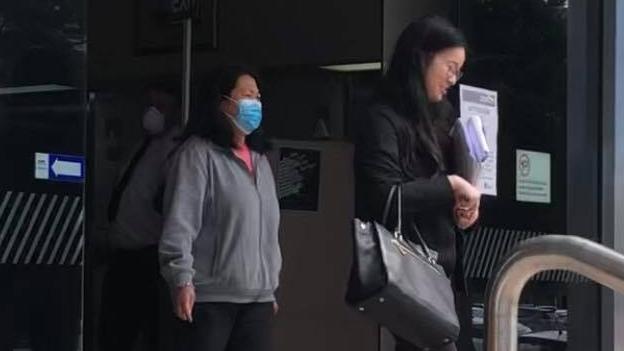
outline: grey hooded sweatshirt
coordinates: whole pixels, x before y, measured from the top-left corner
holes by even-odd
[[[249,172],[244,163],[234,155],[231,149],[223,148],[198,137],[191,137],[181,147],[168,174],[165,195],[165,221],[159,248],[162,273],[172,289],[192,282],[195,288],[197,302],[220,302],[243,303],[274,301],[274,292],[278,286],[282,258],[278,242],[279,208],[273,174],[265,156],[252,152],[253,174]]]

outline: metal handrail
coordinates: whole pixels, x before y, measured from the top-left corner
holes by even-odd
[[[523,288],[529,279],[536,274],[548,270],[561,270],[572,271],[619,292],[624,294],[624,255],[604,246],[584,238],[574,236],[554,235],[547,235],[528,240],[518,245],[509,256],[498,271],[488,290],[488,302],[486,314],[487,336],[487,351],[517,351],[517,319],[519,299]]]

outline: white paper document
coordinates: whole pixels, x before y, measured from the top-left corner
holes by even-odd
[[[488,157],[484,162],[477,181],[477,185],[482,194],[496,196],[497,194],[497,146],[498,124],[498,97],[496,91],[465,85],[460,85],[460,121],[466,128],[474,120],[473,116],[478,116],[482,124],[488,150]]]

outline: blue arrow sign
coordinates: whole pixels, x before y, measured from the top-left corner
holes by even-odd
[[[62,182],[71,182],[80,183],[84,181],[84,175],[85,171],[84,162],[84,157],[80,156],[42,153],[35,153],[35,179],[41,179]]]

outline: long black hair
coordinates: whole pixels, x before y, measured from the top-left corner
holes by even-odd
[[[447,20],[438,16],[427,16],[413,22],[404,29],[398,40],[388,69],[382,82],[381,95],[400,114],[406,118],[409,128],[399,128],[399,139],[400,161],[404,170],[409,172],[417,154],[430,154],[440,170],[444,169],[444,161],[434,128],[435,119],[448,110],[443,103],[432,103],[428,101],[424,77],[424,70],[436,53],[447,48],[467,46],[466,40],[463,34]]]
[[[240,77],[246,75],[251,76],[260,87],[259,75],[252,68],[242,65],[228,65],[217,68],[210,73],[200,86],[195,100],[198,102],[194,107],[182,137],[183,141],[191,136],[198,136],[224,148],[234,148],[234,127],[227,116],[220,110],[220,104],[226,97],[230,95]],[[259,153],[264,153],[270,149],[270,144],[266,139],[261,127],[246,137],[246,143],[250,149]]]

